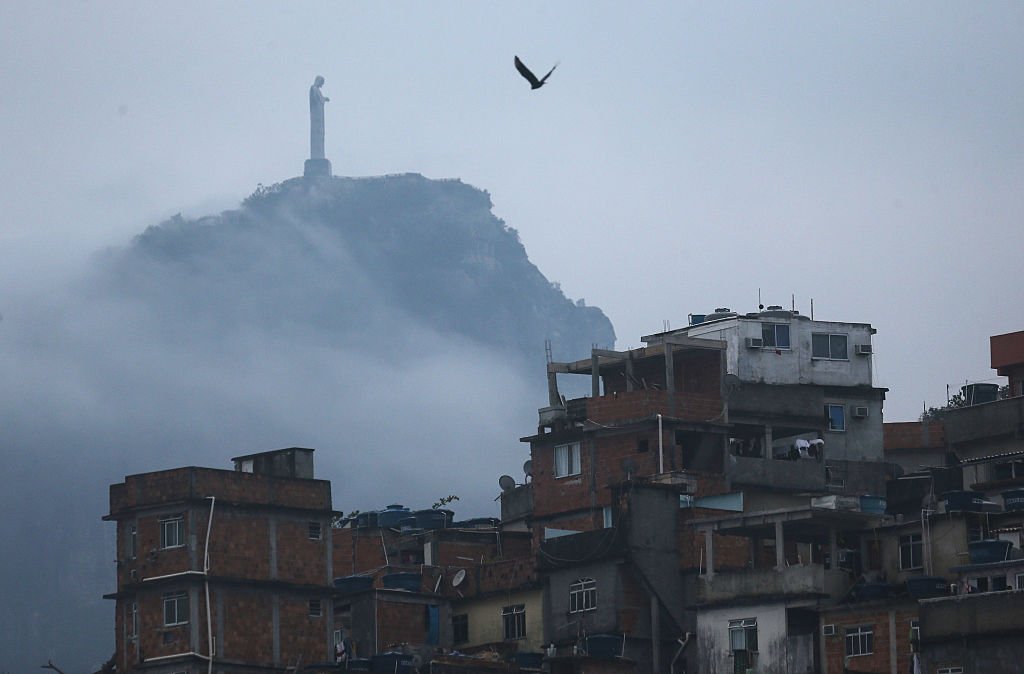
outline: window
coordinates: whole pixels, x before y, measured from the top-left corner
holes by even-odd
[[[649,451],[649,442],[647,438],[637,439],[636,449],[637,453],[645,453]]]
[[[873,653],[873,631],[871,627],[856,627],[854,628],[847,628],[845,632],[845,654],[848,656],[868,655]]]
[[[555,463],[554,474],[556,478],[580,474],[581,470],[580,463],[580,444],[577,442],[568,444],[555,446]]]
[[[504,639],[509,640],[522,639],[526,637],[525,620],[525,605],[521,604],[517,605],[507,606],[502,609],[502,614]]]
[[[828,421],[828,431],[846,431],[845,418],[845,406],[837,404],[825,404],[824,411],[825,416]]]
[[[611,506],[604,506],[602,510],[603,522],[603,528],[611,528],[614,526],[613,517],[613,512]]]
[[[1015,579],[1015,589],[1019,590],[1024,589],[1024,574],[1016,574]]]
[[[308,602],[308,613],[309,617],[322,617],[322,605],[320,599],[309,599]]]
[[[921,534],[917,533],[901,536],[899,537],[900,559],[900,569],[918,569],[923,567],[922,559],[923,547]]]
[[[125,605],[125,626],[128,640],[132,640],[136,638],[138,634],[138,606],[137,602],[131,602]]]
[[[469,635],[468,614],[452,615],[453,643],[458,644],[469,642]]]
[[[596,581],[591,578],[585,578],[574,581],[569,587],[569,613],[575,613],[582,612],[596,609]]]
[[[912,642],[913,648],[915,652],[919,650],[918,644],[920,643],[920,633],[919,620],[911,620],[910,638]]]
[[[184,519],[182,513],[170,516],[162,517],[159,519],[160,529],[160,546],[162,549],[167,548],[180,547],[184,545]]]
[[[963,674],[963,668],[960,666],[953,666],[951,667],[945,667],[937,669],[937,674]]]
[[[320,522],[312,521],[308,523],[308,538],[311,540],[321,540],[322,536],[322,527]]]
[[[163,598],[164,626],[173,626],[189,623],[189,598],[186,592],[164,593]]]
[[[788,324],[766,323],[762,325],[762,342],[764,347],[770,347],[778,349],[790,349],[790,327]]]
[[[134,525],[129,525],[127,528],[125,548],[126,557],[131,560],[137,559],[137,527]]]
[[[816,359],[837,360],[848,360],[848,341],[846,334],[812,333],[812,358]]]
[[[748,618],[746,619],[729,620],[729,642],[731,651],[743,651],[756,652],[758,648],[757,639],[757,625],[756,618]]]

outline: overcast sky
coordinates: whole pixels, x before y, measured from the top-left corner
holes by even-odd
[[[1024,328],[1020,276],[1024,200],[1024,3],[824,3],[418,2],[361,3],[175,2],[4,2],[0,7],[2,117],[0,121],[1,287],[44,289],[97,248],[124,243],[146,226],[176,212],[194,217],[232,207],[255,188],[300,174],[308,146],[307,89],[317,73],[327,78],[327,153],[338,176],[417,172],[433,178],[458,178],[491,192],[497,215],[518,230],[532,260],[571,297],[601,307],[615,324],[621,347],[637,346],[640,337],[719,306],[755,311],[759,300],[815,311],[816,318],[871,322],[876,328],[876,384],[887,387],[886,420],[913,420],[924,403],[944,403],[947,385],[995,378],[988,361],[988,336]],[[539,72],[561,63],[544,88],[533,92],[512,67],[514,53]]]
[[[0,668],[26,672],[49,656],[79,672],[107,657],[109,647],[78,624],[110,636],[102,593],[111,590],[112,528],[100,522],[108,485],[126,474],[192,463],[228,468],[228,456],[295,444],[319,447],[318,474],[333,481],[337,509],[373,509],[400,497],[415,508],[450,492],[462,495],[459,516],[494,515],[498,473],[519,471],[540,401],[493,354],[410,325],[426,357],[384,362],[280,335],[225,333],[231,344],[174,343],[125,304],[80,301],[71,288],[91,256],[176,213],[194,218],[234,207],[256,188],[300,175],[308,150],[307,90],[317,74],[325,76],[327,151],[337,175],[364,176],[406,172],[463,180],[492,194],[495,214],[517,230],[533,262],[570,297],[601,307],[615,325],[620,348],[639,346],[639,338],[718,307],[755,312],[759,298],[828,320],[870,322],[876,328],[875,385],[887,387],[886,421],[910,420],[964,382],[992,380],[987,337],[1024,328],[1021,263],[1024,246],[1024,2],[899,3],[347,2],[26,2],[0,1],[0,377],[1,508],[0,537],[22,552],[0,560],[6,606],[0,613],[0,654],[45,645]],[[545,88],[533,92],[512,67],[516,53],[539,74],[560,63]],[[389,479],[363,480],[381,456]],[[40,609],[56,603],[87,607],[68,613]]]

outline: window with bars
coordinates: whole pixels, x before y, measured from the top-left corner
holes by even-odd
[[[468,614],[452,615],[453,642],[456,644],[461,644],[469,641],[469,633]]]
[[[308,602],[308,613],[309,617],[322,617],[322,604],[320,599],[309,599]]]
[[[502,612],[503,631],[505,640],[511,640],[524,639],[526,635],[525,610],[525,605],[520,604],[503,607]]]
[[[322,526],[320,522],[310,521],[308,524],[308,538],[311,540],[322,540]]]
[[[852,656],[868,655],[873,653],[873,629],[870,627],[859,626],[845,629],[845,655]]]
[[[596,609],[596,581],[591,578],[581,578],[569,585],[569,613],[577,613]]]

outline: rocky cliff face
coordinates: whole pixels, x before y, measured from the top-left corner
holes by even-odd
[[[254,323],[265,328],[304,325],[332,342],[362,338],[381,339],[400,333],[406,318],[533,362],[534,369],[543,362],[544,342],[550,340],[557,359],[585,358],[594,343],[611,349],[615,340],[612,324],[599,309],[571,301],[530,262],[516,232],[492,214],[489,194],[456,180],[432,180],[413,174],[368,178],[295,179],[255,192],[239,209],[192,221],[177,217],[148,229],[109,263],[106,280],[109,289],[135,296],[172,313],[176,321],[186,320],[191,330],[205,323]]]

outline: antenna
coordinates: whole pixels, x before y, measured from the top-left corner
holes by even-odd
[[[502,475],[499,479],[498,483],[503,492],[505,492],[515,488],[516,484],[515,479],[508,475]]]
[[[758,291],[758,306],[759,310],[763,310],[764,308],[761,297],[761,289],[759,286]]]

